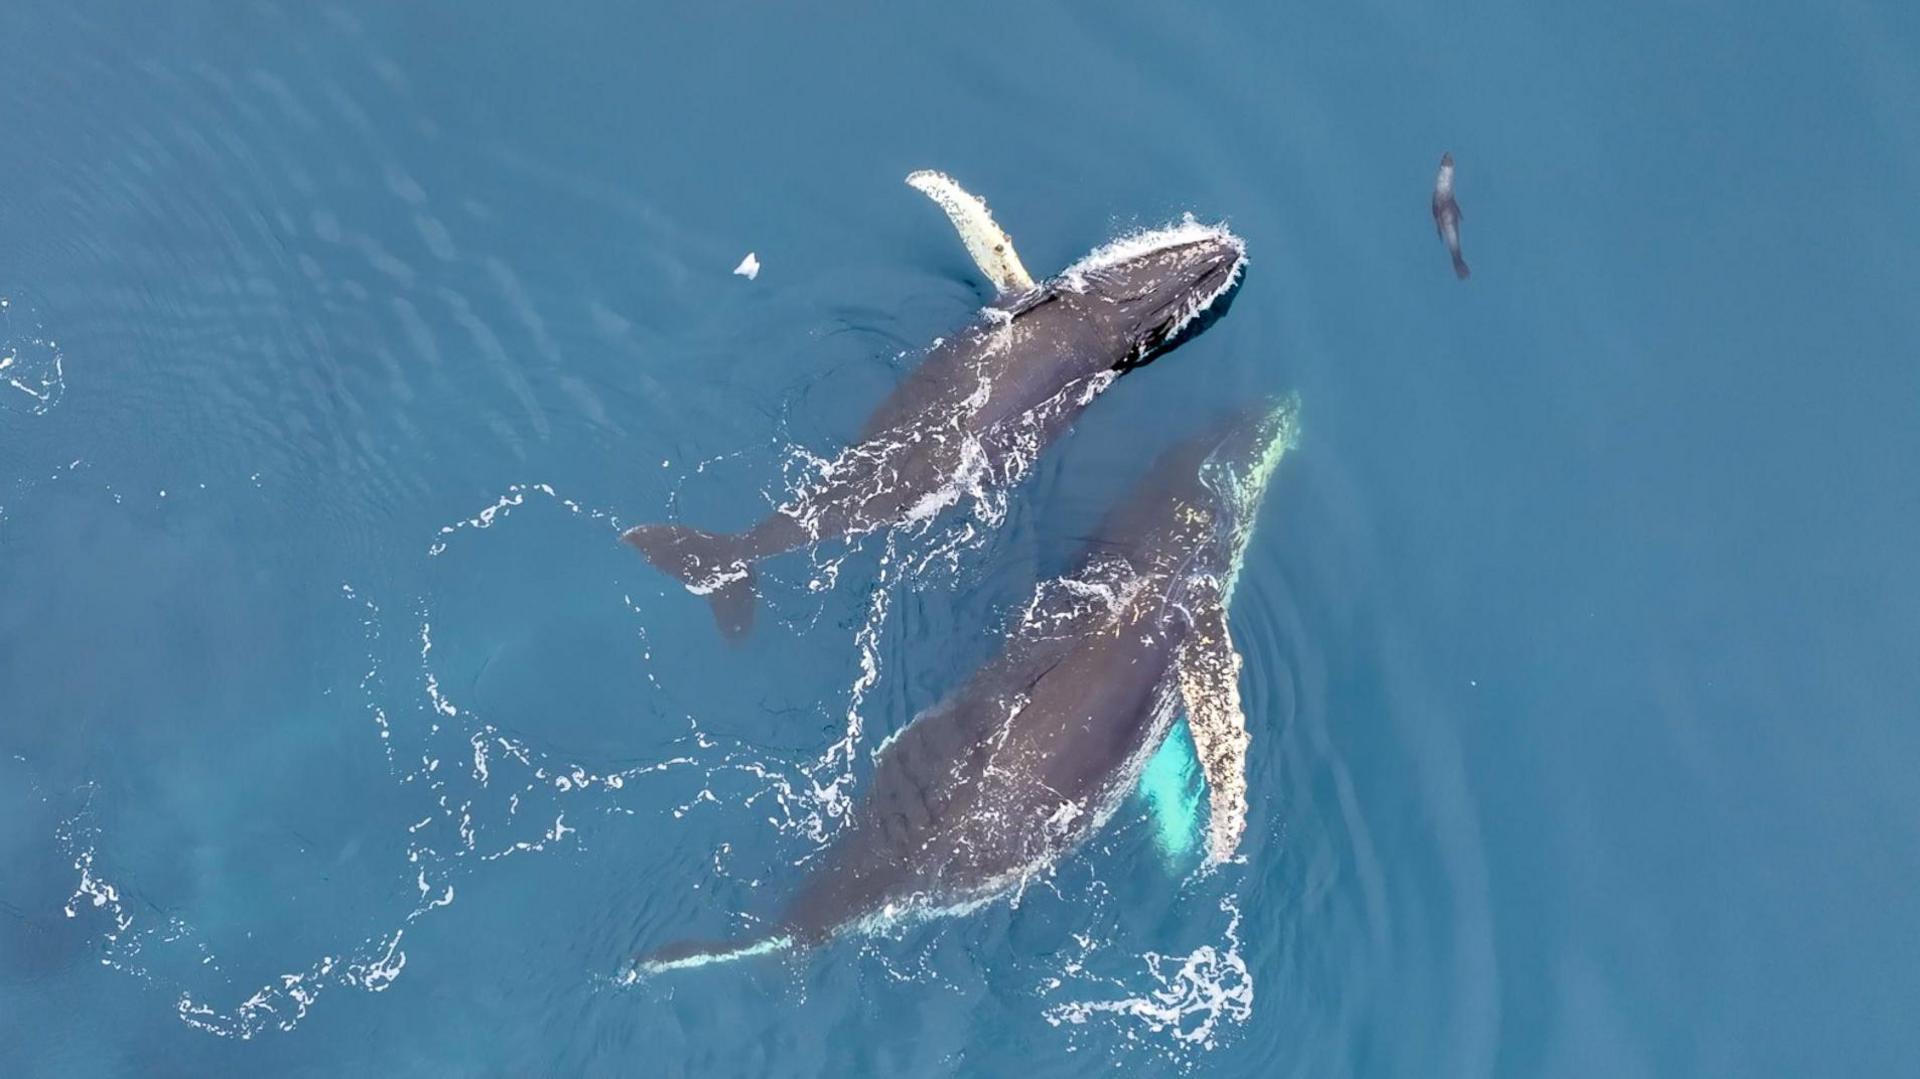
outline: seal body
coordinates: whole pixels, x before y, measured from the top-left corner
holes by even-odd
[[[1443,154],[1436,178],[1432,199],[1432,212],[1438,234],[1448,249],[1456,277],[1465,281],[1470,275],[1470,270],[1462,254],[1460,235],[1461,210],[1454,195],[1454,161],[1449,151]]]

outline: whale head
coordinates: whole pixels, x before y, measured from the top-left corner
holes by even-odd
[[[1088,542],[1090,550],[1118,553],[1135,568],[1160,577],[1168,591],[1162,598],[1175,598],[1192,586],[1219,587],[1229,598],[1250,541],[1269,482],[1298,435],[1298,397],[1267,398],[1237,409],[1162,452],[1128,497],[1111,508]]]
[[[1146,363],[1185,336],[1203,327],[1210,311],[1217,315],[1247,264],[1245,243],[1223,226],[1199,224],[1190,215],[1179,224],[1122,237],[1098,249],[1064,271],[1059,280],[1061,297],[1071,299],[1082,316],[1092,322],[1122,358],[1117,366],[1123,370]]]
[[[1239,412],[1213,436],[1213,445],[1200,467],[1200,480],[1216,501],[1216,541],[1224,569],[1226,594],[1230,598],[1268,485],[1282,457],[1294,446],[1299,434],[1299,400],[1297,394],[1260,402]]]

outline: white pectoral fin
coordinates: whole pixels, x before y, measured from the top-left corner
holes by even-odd
[[[1194,626],[1177,659],[1177,674],[1197,757],[1207,780],[1210,814],[1207,863],[1219,864],[1232,856],[1245,829],[1247,810],[1246,753],[1251,739],[1240,699],[1238,679],[1242,663],[1228,633],[1223,596],[1217,588],[1206,590],[1194,613]]]
[[[973,260],[1002,293],[1015,293],[1031,289],[1034,283],[1017,254],[1009,237],[994,221],[984,201],[968,192],[946,174],[930,170],[921,170],[910,174],[905,181],[929,197],[943,209],[955,227]]]

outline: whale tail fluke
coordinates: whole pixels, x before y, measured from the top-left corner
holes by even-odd
[[[1470,268],[1461,253],[1455,252],[1452,256],[1453,269],[1458,279],[1465,280],[1470,277]]]
[[[732,942],[684,941],[667,945],[639,958],[634,965],[634,975],[648,977],[670,972],[786,951],[793,947],[794,941],[790,936],[772,936]]]
[[[655,567],[681,581],[691,591],[708,599],[721,634],[732,642],[742,639],[752,629],[755,607],[755,573],[742,536],[714,533],[674,524],[640,525],[625,532],[622,538],[641,552]]]

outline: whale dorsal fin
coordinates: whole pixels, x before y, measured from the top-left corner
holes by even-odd
[[[994,221],[984,201],[963,189],[955,180],[943,173],[930,170],[920,170],[910,174],[905,181],[929,197],[943,209],[955,227],[975,263],[1002,294],[1017,293],[1032,289],[1034,282],[1022,263],[1009,237]]]
[[[1231,857],[1245,828],[1247,811],[1246,752],[1250,739],[1237,685],[1242,662],[1229,636],[1223,590],[1215,578],[1199,582],[1192,608],[1193,626],[1176,659],[1176,671],[1197,756],[1207,781],[1210,813],[1207,862],[1216,865]]]

